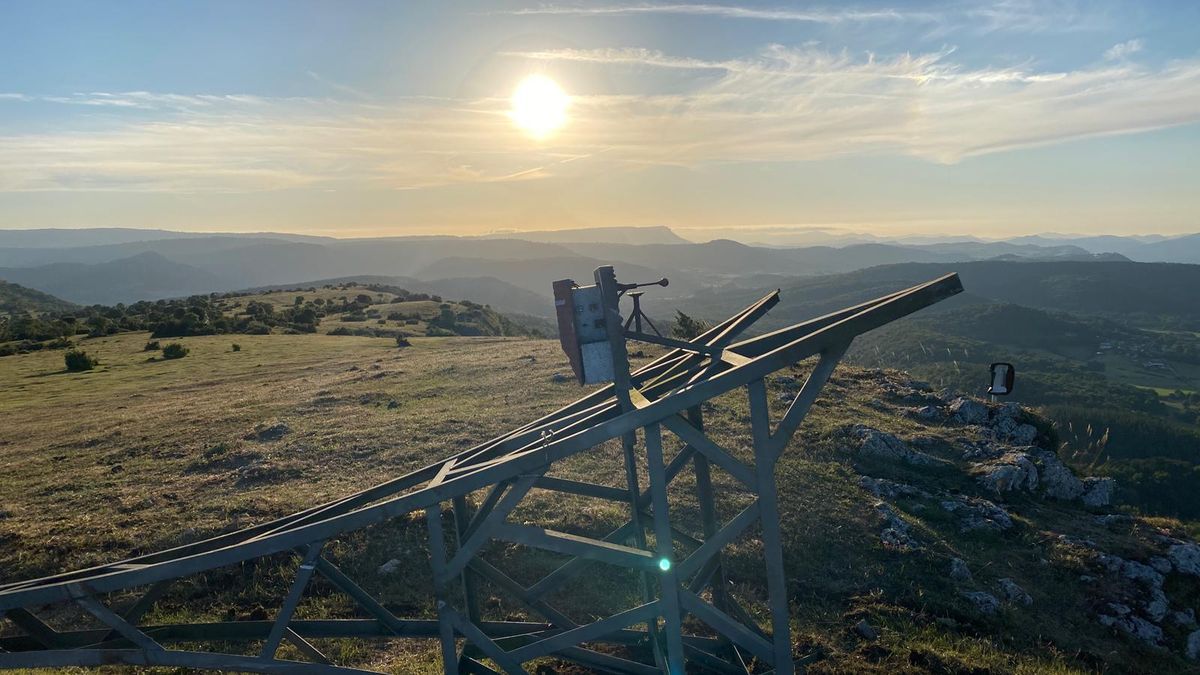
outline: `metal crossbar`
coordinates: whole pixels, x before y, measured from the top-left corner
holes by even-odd
[[[438,639],[445,673],[523,673],[531,659],[550,657],[598,671],[636,675],[692,669],[747,674],[752,666],[785,675],[795,672],[775,465],[855,337],[962,291],[955,274],[754,338],[737,339],[779,301],[775,291],[692,340],[653,339],[672,348],[640,369],[629,370],[619,303],[622,292],[610,266],[596,270],[616,373],[612,383],[557,411],[475,447],[363,491],[267,523],[165,551],[49,577],[0,586],[0,612],[13,629],[0,632],[0,668],[72,667],[118,664],[258,672],[350,673],[363,671],[332,663],[310,640],[426,638]],[[355,582],[322,551],[343,549],[326,544],[361,529],[422,511],[424,515],[437,619],[396,617],[382,597]],[[272,620],[156,625],[143,622],[173,580],[278,554],[300,555],[301,563]],[[533,493],[548,491],[625,506],[627,522],[604,535],[590,536],[510,519]],[[728,591],[722,551],[757,529],[762,545],[769,627],[759,626]],[[624,607],[572,607],[580,616],[550,603],[568,592],[567,584],[594,565],[608,566],[638,580],[637,604]],[[700,406],[743,387],[748,395],[753,462],[712,440]],[[547,475],[557,463],[613,440],[621,441],[625,486],[615,486]],[[369,618],[295,619],[315,574],[320,576]],[[819,361],[780,418],[772,423],[764,377],[815,355]],[[540,550],[569,559],[528,583],[487,560],[502,541],[509,558],[514,548]],[[673,521],[671,485],[691,467],[700,515],[699,538]],[[752,500],[723,525],[718,521],[712,471],[730,474]],[[496,620],[480,602],[484,585],[519,603],[536,621]],[[50,604],[57,625],[71,606],[102,622],[103,628],[55,629],[39,617]],[[104,595],[147,587],[123,614],[112,611]],[[307,661],[287,660],[278,655],[285,640]],[[664,447],[671,437],[684,443],[668,461]],[[711,634],[692,634],[688,616],[709,627]],[[246,645],[241,653],[223,652],[231,643]]]

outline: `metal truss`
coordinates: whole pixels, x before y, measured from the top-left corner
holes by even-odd
[[[779,301],[775,291],[691,341],[653,339],[673,349],[631,373],[625,351],[626,332],[618,311],[620,293],[610,266],[595,272],[606,305],[617,373],[614,382],[547,416],[442,461],[352,495],[260,525],[169,550],[69,573],[0,586],[0,612],[11,625],[0,639],[0,668],[135,665],[263,672],[347,673],[364,671],[332,664],[312,640],[426,638],[439,640],[445,673],[527,673],[526,664],[547,657],[603,672],[642,675],[700,670],[722,673],[795,672],[775,470],[776,463],[854,337],[962,291],[956,274],[763,335],[738,341],[740,335]],[[427,529],[437,618],[400,618],[330,561],[326,544],[346,534],[423,511]],[[301,562],[273,620],[151,625],[141,620],[176,579],[279,554],[294,554]],[[629,520],[600,539],[509,520],[511,513],[536,489],[622,504]],[[641,600],[637,605],[584,623],[553,606],[546,598],[595,565],[622,567],[637,579]],[[769,626],[761,627],[726,584],[721,552],[757,528],[765,570]],[[754,461],[748,462],[713,439],[706,430],[701,404],[740,388],[748,395]],[[614,486],[554,477],[549,472],[557,463],[619,438],[626,484]],[[529,586],[518,582],[486,558],[489,543],[496,542],[566,555],[567,561]],[[295,613],[316,575],[350,598],[365,617],[360,619],[297,619]],[[811,357],[819,357],[806,382],[778,420],[771,420],[764,377]],[[697,536],[672,521],[670,485],[690,470],[702,531]],[[712,471],[728,473],[753,499],[732,519],[719,523]],[[536,621],[487,620],[480,606],[480,584],[498,589],[522,605]],[[54,629],[43,616],[62,617],[71,605],[102,628]],[[140,590],[140,597],[118,612],[109,596]],[[283,659],[277,653],[286,640],[306,661]],[[668,435],[683,445],[668,458]],[[232,645],[243,645],[241,653],[224,653]]]

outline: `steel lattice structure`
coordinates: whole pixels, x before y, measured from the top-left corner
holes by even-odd
[[[627,333],[619,315],[620,288],[609,266],[595,271],[605,309],[616,370],[614,382],[545,417],[425,468],[354,494],[264,524],[176,548],[79,571],[0,586],[0,613],[19,630],[0,638],[0,668],[91,666],[114,664],[169,666],[259,672],[365,673],[332,663],[309,640],[330,638],[385,639],[424,637],[439,640],[445,673],[525,673],[524,665],[543,656],[568,661],[603,673],[684,673],[686,668],[747,674],[746,655],[756,667],[784,675],[795,671],[774,468],[778,459],[854,337],[962,291],[956,274],[757,337],[736,339],[779,301],[774,292],[689,342]],[[323,555],[327,542],[354,531],[423,510],[427,524],[437,619],[400,619]],[[291,551],[301,560],[274,620],[148,625],[141,620],[175,579]],[[624,504],[629,520],[601,540],[508,521],[519,503],[535,488]],[[639,577],[642,603],[583,625],[548,603],[544,597],[595,563],[632,569]],[[722,550],[754,525],[760,528],[769,604],[769,627],[760,627],[723,585]],[[706,434],[700,404],[741,387],[748,391],[754,463],[744,463]],[[614,439],[621,441],[627,484],[615,487],[548,476],[554,464]],[[570,560],[530,586],[523,586],[484,558],[485,545],[493,540],[568,555]],[[346,594],[369,619],[298,620],[293,616],[315,574]],[[771,421],[764,377],[810,357],[819,357],[815,368],[779,420]],[[667,487],[687,469],[693,471],[704,536],[697,538],[672,525]],[[508,593],[542,622],[483,620],[477,589],[481,580]],[[717,523],[711,470],[726,471],[754,496],[752,503],[726,523]],[[57,630],[37,614],[72,604],[103,624],[101,629]],[[657,342],[673,349],[636,371],[629,372],[625,337]],[[254,655],[199,650],[203,645],[262,642]],[[106,595],[144,589],[131,605],[115,611]],[[276,655],[284,639],[309,661],[283,660]],[[664,429],[684,444],[670,459],[664,453]],[[689,634],[682,625],[688,616],[709,627],[706,635]],[[638,479],[643,468],[650,479],[644,488]]]

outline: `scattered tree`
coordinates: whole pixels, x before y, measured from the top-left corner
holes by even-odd
[[[64,354],[65,368],[70,372],[79,372],[92,370],[100,362],[96,358],[89,356],[85,351],[72,349],[68,351]]]
[[[677,338],[687,340],[693,339],[708,329],[707,323],[693,318],[678,310],[672,329],[672,334]]]
[[[188,355],[191,350],[180,343],[171,343],[162,348],[162,354],[163,358],[169,360],[182,358]]]

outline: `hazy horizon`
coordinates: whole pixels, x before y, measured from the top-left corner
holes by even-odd
[[[982,2],[858,3],[851,5],[627,3],[510,2],[421,5],[381,3],[126,3],[105,6],[82,2],[10,3],[0,10],[0,22],[9,27],[0,58],[17,66],[0,73],[0,228],[123,227],[215,232],[280,232],[345,237],[457,234],[662,225],[695,240],[809,227],[882,238],[968,236],[998,238],[1049,232],[1174,235],[1199,231],[1200,53],[1194,37],[1200,6],[1183,4]]]

